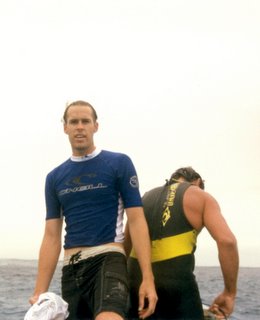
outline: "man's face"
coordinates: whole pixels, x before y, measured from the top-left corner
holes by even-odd
[[[64,126],[64,132],[68,135],[71,145],[74,156],[83,156],[90,153],[94,151],[95,147],[93,138],[94,134],[98,129],[98,123],[94,120],[91,107],[80,105],[75,105],[77,106],[72,106],[68,109],[67,114],[67,120]]]

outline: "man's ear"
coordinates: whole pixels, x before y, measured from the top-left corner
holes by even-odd
[[[64,123],[63,128],[65,134],[68,134],[67,130],[67,126],[66,123]]]
[[[190,183],[194,185],[200,187],[201,181],[201,179],[199,178],[195,180]]]
[[[96,120],[95,124],[95,128],[94,132],[96,133],[98,131],[99,127],[99,124]]]

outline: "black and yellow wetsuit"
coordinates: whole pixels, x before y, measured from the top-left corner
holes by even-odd
[[[204,319],[198,287],[193,273],[195,265],[194,254],[196,247],[197,232],[190,224],[186,218],[183,209],[183,196],[185,192],[190,185],[189,183],[175,183],[153,189],[143,195],[143,202],[145,214],[147,221],[152,242],[152,265],[155,278],[155,283],[158,296],[158,301],[155,313],[150,319],[193,319],[199,320]],[[138,291],[141,280],[140,272],[137,260],[133,250],[128,261],[130,281],[131,299],[131,314],[130,319],[138,318],[136,311],[138,308]]]

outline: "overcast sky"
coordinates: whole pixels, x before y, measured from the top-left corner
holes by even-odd
[[[8,0],[0,2],[0,29],[1,49],[0,53],[1,143],[2,155],[0,161],[1,178],[0,227],[0,258],[15,258],[36,259],[43,234],[45,219],[44,186],[46,174],[70,156],[71,150],[60,120],[67,101],[85,99],[94,105],[98,113],[100,128],[96,136],[96,144],[103,149],[127,153],[132,159],[138,172],[142,194],[154,186],[162,185],[177,168],[190,165],[202,175],[206,182],[206,188],[218,201],[225,217],[238,240],[242,266],[260,266],[260,43],[260,2],[256,0],[221,0],[217,1],[203,0],[102,0]],[[218,265],[217,253],[215,243],[205,229],[199,237],[197,255],[197,265]]]

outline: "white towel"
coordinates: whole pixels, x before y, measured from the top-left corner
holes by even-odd
[[[68,308],[68,304],[59,296],[54,293],[50,292],[47,292],[40,295],[39,298],[36,303],[33,304],[27,312],[24,318],[24,320],[63,320],[67,318],[69,314],[67,310]]]

